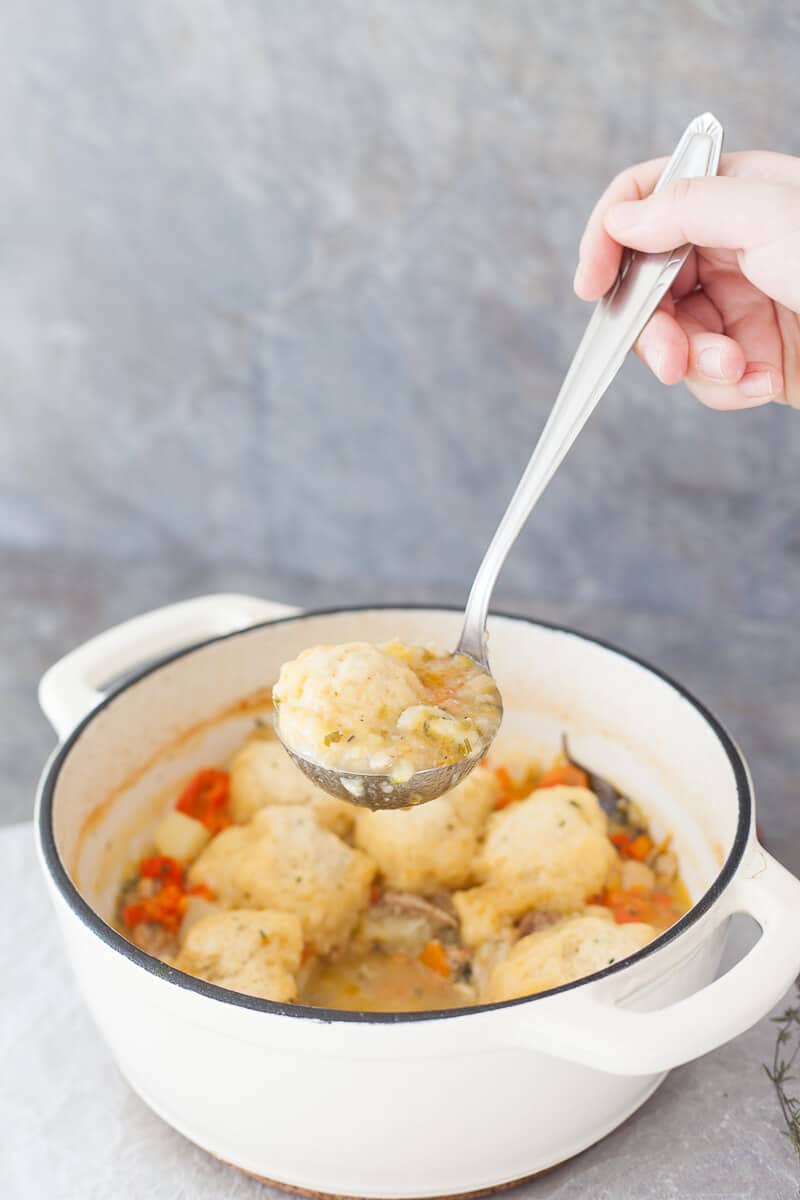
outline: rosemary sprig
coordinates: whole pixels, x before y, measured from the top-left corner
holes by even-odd
[[[800,1098],[790,1094],[790,1085],[797,1082],[797,1076],[793,1074],[793,1068],[800,1052],[800,1004],[789,1007],[780,1015],[771,1019],[778,1027],[772,1066],[764,1065],[765,1072],[773,1084],[786,1126],[785,1132],[796,1154],[800,1157]],[[800,1000],[800,977],[795,986]]]

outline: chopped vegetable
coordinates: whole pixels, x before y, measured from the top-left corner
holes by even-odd
[[[198,896],[210,900],[216,899],[216,894],[211,887],[204,883],[199,883],[189,888],[186,892],[187,896]]]
[[[179,810],[172,810],[164,816],[155,829],[153,839],[157,850],[162,854],[185,863],[193,861],[200,853],[212,836],[210,830],[201,821]]]
[[[655,888],[656,884],[655,872],[646,864],[634,859],[625,859],[622,864],[621,881],[622,890],[628,890],[634,887],[639,887],[649,892]]]
[[[634,887],[627,890],[619,889],[609,889],[600,898],[600,903],[610,909],[617,923],[643,922],[661,929],[668,928],[681,914],[674,895],[656,891],[649,892],[639,887]]]
[[[543,775],[536,786],[536,790],[557,786],[588,787],[589,780],[586,772],[572,763],[567,762],[553,766]]]
[[[641,862],[645,861],[654,849],[654,844],[651,838],[643,833],[634,836],[629,832],[620,832],[611,835],[611,840],[623,858],[634,859]]]
[[[628,856],[633,859],[640,862],[645,861],[652,851],[654,845],[652,839],[647,835],[642,833],[633,839],[628,848]]]
[[[503,809],[520,798],[517,793],[517,789],[507,769],[501,765],[493,769],[501,787],[501,792],[495,805],[496,810]]]
[[[158,855],[143,858],[139,865],[139,881],[154,881],[161,884],[160,888],[151,894],[144,894],[124,906],[122,912],[123,924],[130,930],[141,924],[156,924],[173,933],[178,932],[184,917],[189,897],[201,897],[207,900],[214,900],[214,893],[208,886],[201,883],[186,890],[182,865],[170,856]]]
[[[430,969],[447,978],[451,972],[448,958],[444,945],[439,940],[431,940],[424,948],[419,956],[419,960]]]
[[[227,772],[212,768],[206,768],[197,772],[187,784],[176,805],[177,810],[201,822],[212,835],[217,833],[232,823],[227,809],[229,793],[229,776]]]
[[[678,860],[675,852],[666,848],[657,853],[652,863],[657,879],[662,886],[669,886],[675,882],[678,874]]]
[[[123,920],[127,928],[131,929],[142,923],[152,923],[160,925],[171,932],[177,932],[182,921],[186,905],[186,896],[179,884],[167,881],[156,895],[126,905],[123,911]]]
[[[183,942],[190,929],[201,920],[220,911],[220,907],[200,894],[187,894],[184,913],[179,931],[179,942]]]
[[[181,865],[175,858],[164,855],[150,856],[142,859],[139,868],[139,873],[142,878],[159,880],[163,883],[170,882],[181,886],[183,877],[183,869]]]

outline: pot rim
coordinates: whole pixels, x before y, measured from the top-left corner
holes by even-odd
[[[227,641],[260,629],[321,617],[352,613],[391,610],[461,613],[459,606],[421,602],[406,604],[389,602],[306,610],[283,617],[266,620],[180,648],[131,673],[110,689],[101,702],[88,712],[57,749],[42,774],[39,788],[36,821],[37,839],[49,876],[74,916],[112,950],[159,979],[222,1004],[285,1017],[331,1023],[390,1025],[459,1018],[512,1008],[555,996],[619,973],[677,939],[711,909],[733,879],[745,852],[753,813],[753,795],[746,763],[731,736],[715,715],[684,686],[646,660],[603,639],[558,623],[504,611],[491,611],[493,616],[567,635],[614,653],[655,675],[698,712],[720,742],[734,773],[738,804],[737,828],[730,852],[710,887],[685,915],[641,950],[591,975],[527,997],[460,1008],[414,1012],[363,1012],[328,1009],[268,1000],[235,992],[184,973],[139,949],[99,916],[72,882],[57,849],[53,827],[54,794],[62,766],[92,721],[126,690],[175,661],[195,653],[212,644]]]

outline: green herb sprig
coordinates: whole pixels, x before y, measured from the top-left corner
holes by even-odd
[[[796,1153],[800,1159],[800,1098],[790,1093],[794,1090],[790,1085],[798,1083],[798,1076],[793,1073],[800,1050],[800,1003],[789,1007],[780,1015],[771,1019],[778,1029],[771,1067],[764,1063],[764,1068],[775,1089],[786,1126],[784,1131]],[[795,985],[800,1000],[800,978]]]

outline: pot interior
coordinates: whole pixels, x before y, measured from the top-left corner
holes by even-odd
[[[352,640],[434,642],[446,648],[456,644],[462,614],[442,609],[383,608],[308,615],[260,626],[188,650],[119,689],[75,732],[57,761],[52,796],[52,825],[57,853],[80,894],[105,921],[112,916],[115,896],[129,863],[143,852],[153,822],[174,800],[176,786],[199,766],[223,763],[258,717],[271,713],[268,689],[283,663],[311,644]],[[505,716],[496,747],[524,744],[546,761],[558,753],[562,731],[568,732],[573,754],[638,802],[647,813],[656,838],[671,833],[684,880],[694,903],[712,886],[733,848],[740,821],[749,821],[747,783],[739,756],[713,718],[672,683],[624,654],[579,635],[511,617],[494,616],[489,623],[491,665],[504,699]],[[47,838],[51,790],[45,786],[42,816]]]

